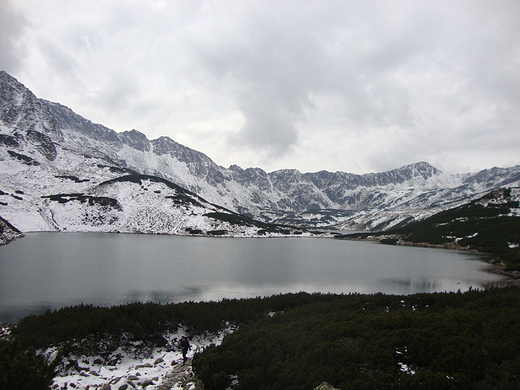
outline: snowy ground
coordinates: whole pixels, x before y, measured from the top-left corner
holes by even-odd
[[[154,349],[150,356],[145,359],[136,358],[120,350],[116,351],[109,357],[91,356],[71,357],[63,359],[51,388],[56,390],[66,389],[91,390],[95,389],[104,390],[128,390],[133,389],[164,390],[174,389],[193,390],[202,389],[191,368],[191,357],[211,344],[219,345],[225,335],[232,332],[231,328],[214,335],[206,335],[189,337],[192,350],[188,352],[188,362],[184,365],[181,351],[178,347],[180,339],[183,335],[190,336],[180,327],[177,332],[163,336],[168,340],[168,346]],[[49,350],[45,354],[52,356],[55,351]],[[100,361],[112,360],[108,365]]]

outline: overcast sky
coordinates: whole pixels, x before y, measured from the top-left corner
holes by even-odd
[[[206,154],[221,166],[260,167],[267,171],[291,167],[306,172],[323,170],[359,173],[384,171],[423,160],[448,173],[470,172],[487,168],[520,164],[520,0],[438,0],[434,1],[364,0],[293,0],[227,0],[211,1],[183,0],[0,0],[0,68],[11,74],[41,98],[62,103],[87,118],[119,132],[136,128],[152,139],[163,135]]]

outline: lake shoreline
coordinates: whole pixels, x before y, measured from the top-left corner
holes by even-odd
[[[455,244],[443,244],[417,243],[401,240],[393,236],[385,236],[361,238],[351,238],[342,236],[335,238],[340,240],[361,241],[367,241],[379,243],[386,245],[404,246],[437,249],[443,249],[479,253],[489,255],[488,259],[483,260],[488,266],[485,270],[490,273],[507,277],[509,279],[500,287],[515,286],[520,286],[520,272],[516,271],[505,271],[506,264],[502,262],[498,262],[498,258],[492,253],[481,252],[475,249],[472,249],[468,247]],[[395,241],[390,243],[380,242],[385,239]]]
[[[430,248],[447,249],[487,254],[490,258],[482,260],[488,264],[486,271],[490,273],[507,277],[508,279],[502,287],[511,286],[520,286],[520,272],[516,271],[505,271],[506,264],[499,262],[498,258],[493,253],[480,252],[477,250],[454,244],[438,245],[423,243],[415,243],[404,241],[396,243],[396,245],[419,247]]]

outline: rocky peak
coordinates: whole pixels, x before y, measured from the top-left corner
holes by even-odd
[[[259,168],[248,168],[244,170],[237,166],[230,166],[230,170],[234,172],[233,178],[242,184],[248,187],[254,187],[258,188],[262,192],[268,191],[268,192],[272,191],[271,181],[268,174],[263,170]]]
[[[292,190],[294,186],[300,186],[303,181],[307,183],[308,179],[304,177],[300,171],[295,169],[282,169],[270,173],[269,177],[274,188],[282,192],[289,194]]]
[[[400,170],[405,170],[409,173],[411,177],[418,176],[422,176],[425,180],[435,175],[443,174],[442,172],[428,163],[426,162],[416,162],[418,163],[411,164],[400,168]]]
[[[21,98],[25,96],[29,97],[33,100],[37,100],[37,99],[32,92],[16,79],[4,71],[0,71],[0,98],[3,103],[15,104],[19,105],[22,103]]]
[[[24,85],[4,71],[0,71],[0,120],[7,125],[11,127],[15,127],[20,130],[34,129],[35,125],[46,121],[45,111],[40,100],[28,89]]]
[[[363,175],[371,186],[383,186],[391,184],[400,184],[413,179],[421,179],[426,180],[435,175],[441,174],[442,172],[429,164],[425,162],[420,162],[401,167],[390,171],[378,173],[371,173]]]
[[[57,130],[66,130],[86,136],[90,138],[94,141],[108,142],[113,145],[119,148],[121,147],[121,140],[116,132],[100,124],[97,124],[77,114],[67,107],[57,103],[48,101],[41,99],[41,100],[52,119],[53,122]]]
[[[198,178],[201,178],[205,180],[211,185],[215,185],[224,181],[224,176],[219,166],[212,161],[208,156],[203,153],[180,144],[168,137],[163,136],[151,141],[153,148],[153,152],[158,155],[169,154],[172,158],[185,163],[191,173]]]
[[[134,129],[132,130],[119,133],[119,137],[123,143],[128,145],[133,148],[142,151],[149,151],[151,148],[151,144],[146,135]]]
[[[235,164],[233,164],[229,166],[228,170],[239,173],[243,173],[244,171],[244,169],[239,166]]]
[[[478,172],[474,174],[468,176],[464,181],[465,184],[489,183],[489,188],[494,187],[508,186],[520,180],[520,166],[513,166],[515,167],[504,168],[494,167],[490,169],[486,169]]]
[[[209,166],[216,165],[207,155],[180,144],[168,137],[163,136],[151,141],[153,148],[153,152],[158,155],[168,154],[182,162],[192,164]]]

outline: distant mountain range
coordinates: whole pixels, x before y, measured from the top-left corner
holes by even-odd
[[[93,123],[60,104],[37,98],[32,92],[3,70],[0,77],[0,215],[10,226],[23,232],[36,231],[108,231],[180,234],[218,232],[231,235],[250,235],[298,231],[266,224],[278,223],[303,227],[360,230],[385,229],[428,217],[440,211],[466,203],[498,188],[520,186],[520,166],[488,169],[472,174],[447,175],[425,162],[419,162],[386,172],[359,175],[350,173],[321,171],[312,173],[302,173],[293,169],[284,169],[268,173],[259,168],[242,168],[236,165],[225,168],[216,164],[206,155],[182,145],[167,137],[150,140],[136,129],[118,133],[102,125]]]

